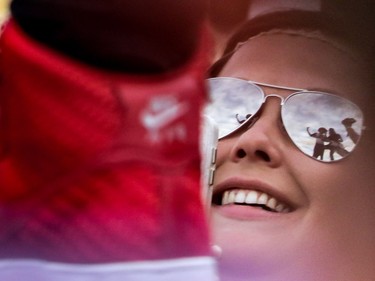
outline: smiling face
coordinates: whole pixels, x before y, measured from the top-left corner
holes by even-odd
[[[214,242],[222,248],[222,255],[219,260],[221,280],[268,280],[370,280],[375,274],[372,263],[375,259],[375,178],[373,170],[374,156],[374,130],[365,131],[358,146],[352,154],[341,161],[327,164],[315,160],[301,153],[290,140],[282,125],[280,118],[280,98],[272,97],[266,99],[259,119],[249,129],[244,129],[219,141],[216,173],[214,183],[214,204],[212,210],[214,230]],[[315,89],[340,95],[361,106],[366,104],[368,89],[361,68],[344,52],[317,39],[285,34],[267,34],[253,39],[238,50],[218,75],[300,88]],[[263,88],[266,94],[277,94],[283,97],[290,95],[290,91]],[[372,126],[373,114],[365,113],[366,126]],[[237,205],[233,201],[244,202]]]

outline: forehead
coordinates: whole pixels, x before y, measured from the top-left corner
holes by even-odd
[[[364,102],[365,95],[358,93],[368,93],[367,83],[364,80],[363,70],[359,62],[355,61],[349,54],[333,45],[319,39],[302,36],[286,34],[267,34],[252,39],[241,46],[224,67],[219,76],[229,76],[279,85],[316,90],[320,90],[329,92],[343,96],[359,104]]]

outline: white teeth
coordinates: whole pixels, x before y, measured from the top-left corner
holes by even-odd
[[[244,190],[235,189],[231,190],[228,190],[223,193],[222,201],[222,205],[226,205],[238,203],[239,204],[254,204],[266,206],[270,209],[276,212],[283,213],[287,213],[291,211],[290,208],[286,207],[282,202],[278,202],[276,198],[272,197],[265,193],[253,190]]]
[[[233,192],[229,192],[228,199],[227,198],[228,202],[227,204],[234,203],[235,201],[235,194],[237,193]]]
[[[281,203],[280,203],[276,206],[275,210],[278,212],[282,212],[284,210],[285,206]]]
[[[263,193],[259,196],[258,200],[258,204],[261,204],[266,205],[267,202],[269,198],[267,194]]]
[[[249,191],[246,197],[245,203],[250,204],[256,204],[257,202],[258,196],[258,192],[254,191]]]
[[[222,200],[222,205],[230,204],[229,203],[229,192],[227,191],[225,192],[224,192]]]
[[[235,203],[244,203],[246,198],[246,193],[244,191],[240,191],[236,194],[235,199]]]
[[[269,208],[274,210],[276,208],[277,202],[275,198],[270,198],[266,204]]]

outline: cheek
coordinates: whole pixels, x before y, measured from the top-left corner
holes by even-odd
[[[300,164],[298,171],[300,174],[300,179],[309,200],[308,210],[307,214],[312,228],[320,229],[329,240],[334,241],[338,248],[343,249],[352,247],[349,243],[365,243],[369,237],[375,237],[375,192],[374,188],[375,178],[375,174],[374,170],[368,161],[369,159],[365,149],[358,148],[355,152],[346,159],[340,162],[329,164],[324,164],[317,162],[304,167]],[[362,249],[369,246],[363,245]],[[353,248],[359,249],[359,246]]]
[[[221,166],[226,159],[228,159],[229,156],[233,147],[233,144],[231,140],[227,139],[219,141],[217,148],[217,161],[216,163],[217,167]]]
[[[360,151],[356,151],[356,155],[352,155],[340,162],[328,164],[320,163],[316,161],[307,165],[300,162],[295,168],[296,172],[299,176],[300,181],[311,202],[324,209],[340,209],[344,214],[348,209],[357,208],[375,208],[375,204],[366,204],[369,198],[375,201],[375,191],[372,187],[375,181],[374,173],[374,169],[370,169],[366,157]]]

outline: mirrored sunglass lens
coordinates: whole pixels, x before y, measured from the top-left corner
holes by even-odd
[[[363,116],[361,110],[353,103],[343,98],[328,94],[316,92],[311,92],[307,93],[298,93],[288,98],[282,109],[282,115],[283,123],[288,134],[297,147],[306,154],[321,161],[328,162],[339,160],[348,155],[355,147],[360,137],[363,126]]]
[[[219,78],[214,78],[208,79],[208,84],[211,101],[210,102],[205,109],[204,114],[210,117],[216,124],[219,130],[219,138],[225,137],[237,129],[249,118],[255,114],[260,107],[263,101],[263,93],[261,89],[255,85],[251,84],[244,80],[233,78],[227,78],[221,77]]]

